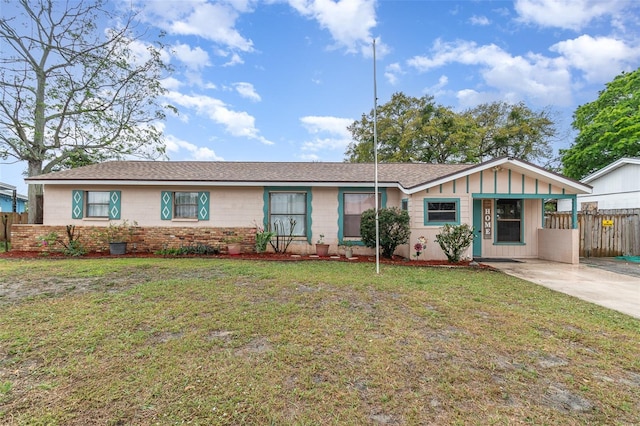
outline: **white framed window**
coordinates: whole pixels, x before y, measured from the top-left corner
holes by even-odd
[[[198,192],[174,192],[174,218],[197,219],[198,217]]]
[[[71,211],[72,219],[120,219],[121,201],[121,191],[86,191],[82,189],[76,189],[71,191]]]
[[[86,217],[91,218],[109,218],[110,192],[108,191],[86,191]]]
[[[459,211],[460,209],[460,202],[458,198],[440,199],[434,199],[424,198],[424,225],[429,225],[460,224],[460,218]]]
[[[160,196],[160,210],[161,220],[177,220],[184,219],[201,221],[205,220],[209,220],[210,212],[210,193],[207,191],[198,192],[192,191],[161,191]]]
[[[295,222],[293,229],[293,236],[307,236],[307,192],[287,192],[273,191],[269,193],[269,222],[271,231],[289,234],[291,223]]]

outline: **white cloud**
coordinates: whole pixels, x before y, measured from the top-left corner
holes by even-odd
[[[484,26],[488,26],[491,23],[489,19],[485,16],[478,16],[474,15],[469,20],[472,25]]]
[[[458,100],[459,107],[462,109],[471,108],[483,103],[489,103],[495,101],[505,101],[511,103],[517,103],[519,99],[511,94],[502,94],[483,92],[479,92],[472,89],[464,89],[457,92],[456,97]]]
[[[518,20],[522,22],[535,24],[544,27],[556,27],[566,29],[579,30],[589,24],[592,20],[606,16],[610,16],[614,19],[630,2],[626,0],[602,1],[604,0],[516,0],[514,7],[519,16]]]
[[[303,144],[303,151],[307,151],[316,152],[322,150],[344,150],[351,141],[351,134],[346,128],[355,121],[352,119],[327,116],[307,116],[301,118],[300,121],[310,134],[315,135],[313,139]]]
[[[167,153],[176,153],[180,158],[185,160],[208,161],[223,161],[224,159],[215,154],[213,150],[207,147],[200,147],[189,142],[180,139],[172,135],[165,135],[165,141]],[[187,151],[188,155],[179,155],[183,151]]]
[[[136,39],[134,40],[130,40],[128,47],[133,55],[129,60],[137,65],[141,65],[145,63],[151,59],[151,55],[149,49],[151,47],[156,48],[152,44]],[[168,51],[160,48],[159,52],[161,61],[169,64],[171,55]],[[108,33],[112,31],[110,28],[105,31]]]
[[[234,83],[235,90],[243,97],[251,100],[257,102],[261,101],[260,95],[256,92],[254,87],[251,83],[245,82]]]
[[[210,65],[208,53],[199,47],[192,48],[186,44],[175,44],[172,48],[175,57],[186,65],[189,69],[198,70]]]
[[[376,26],[375,0],[342,0],[338,1],[328,0],[289,0],[289,4],[302,15],[317,21],[322,28],[329,31],[337,46],[346,48],[349,53],[365,52],[365,46],[370,46],[372,38],[370,30]]]
[[[173,77],[167,77],[163,79],[162,80],[162,85],[165,89],[170,90],[176,90],[183,86],[184,84],[182,81],[177,79]]]
[[[261,136],[259,131],[255,126],[255,118],[246,112],[240,112],[229,109],[225,103],[218,99],[203,95],[187,95],[174,91],[168,93],[167,97],[176,104],[183,107],[193,109],[201,116],[205,116],[224,127],[226,132],[236,137],[242,137],[257,140],[264,144],[270,145],[274,143]]]
[[[400,75],[406,74],[399,63],[392,63],[385,68],[384,76],[391,85],[397,84]]]
[[[347,126],[351,125],[354,121],[353,119],[327,116],[306,116],[299,119],[303,125],[310,133],[315,134],[324,132],[339,135],[351,135],[347,129]]]
[[[223,67],[235,66],[236,65],[244,64],[244,61],[239,54],[236,53],[232,53],[231,56],[230,60],[223,64]]]
[[[438,80],[438,83],[426,89],[426,93],[435,96],[437,96],[443,93],[443,88],[447,85],[449,81],[447,76],[445,75],[441,75]]]
[[[253,51],[253,42],[245,38],[236,30],[235,26],[240,12],[245,13],[250,12],[251,1],[238,1],[210,3],[204,0],[193,0],[191,1],[142,1],[138,4],[142,9],[142,19],[174,35],[192,35],[216,42],[230,49],[248,52]]]
[[[571,75],[569,71],[567,61],[563,58],[549,58],[539,55],[530,53],[524,56],[513,56],[494,44],[479,46],[475,42],[465,41],[459,41],[448,43],[437,40],[432,48],[433,54],[429,56],[416,56],[408,61],[408,65],[413,67],[422,73],[451,63],[458,63],[471,66],[479,66],[483,83],[497,90],[506,96],[513,96],[518,93],[520,99],[525,98],[536,104],[544,106],[551,104],[565,106],[571,104]]]
[[[629,46],[624,41],[607,37],[593,37],[589,35],[583,35],[578,38],[557,43],[550,47],[551,51],[557,52],[566,58],[572,67],[583,71],[585,79],[590,83],[603,83],[611,80],[623,70],[628,71],[634,68],[633,64],[637,63],[640,58],[640,48],[636,46]]]
[[[308,153],[304,153],[306,154],[301,154],[297,155],[297,158],[302,159],[300,160],[308,162],[319,161],[320,159],[320,157],[316,154]]]

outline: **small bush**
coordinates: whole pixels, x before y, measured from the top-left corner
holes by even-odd
[[[276,234],[275,232],[265,230],[263,226],[256,225],[256,232],[255,236],[256,240],[255,247],[257,253],[264,253],[266,250],[268,245],[271,240]]]
[[[468,248],[473,241],[474,237],[473,233],[474,229],[467,224],[455,225],[446,224],[442,229],[440,233],[436,235],[436,242],[438,243],[450,262],[459,262],[462,252]]]
[[[46,249],[42,252],[46,255],[50,251],[61,251],[64,255],[69,256],[77,257],[85,255],[87,251],[80,241],[80,234],[75,232],[75,225],[66,225],[66,239],[60,236],[55,232],[51,232],[44,236],[38,237],[40,244]],[[55,249],[57,244],[62,248]]]
[[[410,219],[407,211],[400,210],[395,206],[390,208],[383,208],[379,210],[379,227],[380,247],[382,251],[382,257],[391,258],[394,252],[399,245],[407,243],[410,237]],[[367,247],[376,248],[376,241],[375,208],[364,211],[361,217],[361,224],[360,229],[362,241]]]
[[[198,255],[215,255],[220,254],[220,248],[199,243],[190,245],[182,246],[178,248],[166,248],[153,252],[156,254],[166,256]]]

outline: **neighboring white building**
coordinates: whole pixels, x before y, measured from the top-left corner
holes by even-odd
[[[640,158],[622,158],[582,179],[581,182],[590,185],[593,189],[591,194],[577,194],[578,208],[581,210],[640,209]],[[572,207],[570,200],[560,199],[558,203],[558,211],[570,211]]]

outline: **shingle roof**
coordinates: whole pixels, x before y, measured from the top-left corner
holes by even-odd
[[[374,163],[298,162],[240,162],[160,161],[111,161],[63,171],[45,174],[29,178],[29,182],[50,181],[97,181],[123,181],[154,182],[233,183],[251,182],[312,184],[325,183],[345,184],[374,182]],[[466,164],[445,164],[383,163],[378,165],[378,179],[379,183],[397,184],[405,188],[411,188],[475,166]]]

